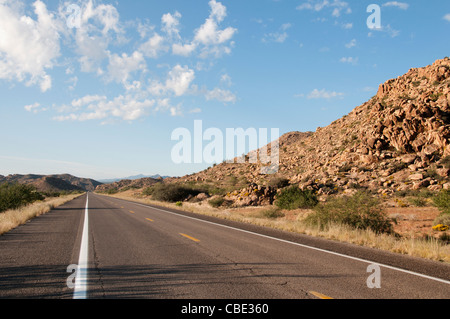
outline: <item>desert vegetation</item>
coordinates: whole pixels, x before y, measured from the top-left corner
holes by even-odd
[[[450,223],[450,190],[442,190],[439,194],[434,197],[434,203],[436,207],[438,207],[441,213],[434,222],[434,229],[440,231],[444,231],[449,229]],[[446,240],[450,244],[450,238],[445,232],[441,237],[442,240]]]
[[[0,213],[10,209],[17,209],[28,204],[44,199],[44,195],[36,191],[36,189],[32,186],[15,183],[13,184],[8,183],[4,183],[0,185]]]
[[[306,209],[315,207],[318,203],[317,197],[313,191],[309,190],[302,190],[297,186],[294,185],[283,189],[277,197],[276,202],[275,200],[275,205],[282,209],[292,210],[295,209]]]
[[[110,195],[116,197],[190,212],[269,227],[291,232],[304,234],[371,247],[428,259],[450,262],[450,247],[445,232],[435,232],[442,235],[438,237],[426,236],[418,237],[404,236],[395,232],[396,220],[388,216],[385,205],[386,200],[368,192],[361,190],[352,195],[342,196],[329,196],[325,199],[310,192],[300,192],[288,191],[292,186],[279,190],[280,197],[285,198],[287,205],[301,201],[310,198],[318,199],[317,203],[306,208],[288,209],[281,208],[275,204],[260,206],[236,206],[224,196],[205,193],[192,197],[195,193],[190,193],[184,201],[158,201],[151,195],[143,195],[153,193],[150,189],[129,191]],[[428,205],[435,206],[435,194],[431,195],[427,194]],[[204,195],[208,195],[203,200],[199,199]],[[158,186],[167,191],[169,188]],[[187,194],[182,192],[183,197]]]
[[[354,229],[365,230],[369,229],[376,233],[382,233],[393,234],[393,224],[396,220],[388,217],[381,206],[380,201],[366,192],[361,191],[351,196],[334,197],[319,205],[314,208],[314,212],[305,219],[305,222],[323,229],[327,227],[331,224],[335,224],[346,225]]]
[[[69,201],[82,194],[84,192],[78,191],[63,191],[41,192],[37,191],[35,187],[30,185],[17,183],[9,183],[8,182],[0,184],[0,235],[24,223],[33,218],[48,212],[52,209]]]
[[[81,195],[81,193],[74,193],[72,194],[60,195],[56,197],[49,197],[26,204],[14,209],[7,209],[0,213],[0,235],[2,235],[34,218],[49,212],[56,207],[60,206],[72,200]]]

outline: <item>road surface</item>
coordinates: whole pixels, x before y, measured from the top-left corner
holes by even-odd
[[[87,299],[119,298],[124,299],[284,299],[450,299],[450,267],[446,264],[418,259],[345,244],[207,217],[202,217],[165,208],[158,208],[95,194],[88,193],[0,237],[0,298]]]

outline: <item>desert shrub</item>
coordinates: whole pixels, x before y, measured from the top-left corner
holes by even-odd
[[[44,196],[36,191],[34,187],[29,185],[4,183],[0,187],[0,213],[9,209],[16,209],[39,200],[43,200]]]
[[[149,186],[151,187],[147,187],[143,189],[142,194],[142,195],[146,196],[150,196],[152,195],[155,188],[153,187],[155,186]]]
[[[352,228],[365,230],[369,229],[377,233],[393,233],[393,224],[395,220],[388,218],[377,199],[365,192],[358,192],[352,196],[335,197],[315,207],[314,212],[305,219],[306,223],[324,228],[333,223],[351,226]]]
[[[218,196],[218,197],[212,199],[207,202],[212,206],[212,207],[217,208],[223,205],[225,201],[225,200],[222,196]]]
[[[153,190],[151,192],[152,199],[159,201],[177,203],[175,202],[183,201],[189,197],[189,195],[196,196],[201,192],[188,187],[183,185],[173,184],[165,184],[161,183],[153,186]]]
[[[270,179],[268,183],[268,186],[275,188],[284,188],[288,186],[289,186],[290,182],[289,179],[284,178],[280,177],[275,177],[271,179]]]
[[[447,245],[450,244],[450,235],[446,232],[442,233],[439,237],[439,240],[445,244]]]
[[[181,207],[183,206],[183,203],[181,201],[177,201],[179,202],[176,202],[176,206]]]
[[[284,209],[290,210],[302,208],[302,209],[313,208],[318,204],[318,200],[316,196],[313,191],[307,190],[303,191],[297,186],[292,186],[282,190],[280,194],[277,197],[275,203],[279,208]]]
[[[433,223],[434,227],[435,226],[440,224],[450,226],[450,214],[442,214],[436,218]]]
[[[282,217],[286,216],[285,215],[279,208],[273,207],[271,208],[270,208],[261,212],[261,216],[265,218],[274,219]]]
[[[440,210],[442,214],[450,214],[450,190],[441,190],[433,199],[435,206],[437,206]]]
[[[111,188],[106,191],[106,193],[110,195],[116,194],[120,191],[116,188]]]
[[[427,200],[423,198],[419,197],[413,197],[408,199],[408,201],[413,205],[417,207],[425,207],[427,204]]]
[[[446,168],[450,168],[450,156],[447,156],[442,159],[441,160],[441,164]]]

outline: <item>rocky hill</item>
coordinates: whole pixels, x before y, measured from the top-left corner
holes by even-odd
[[[273,175],[260,175],[262,164],[234,164],[222,163],[201,172],[180,178],[167,180],[171,182],[212,182],[220,185],[231,180],[245,182],[255,188],[269,185],[271,181],[287,179],[290,184],[297,184],[302,188],[314,189],[319,194],[349,193],[361,188],[366,188],[378,193],[388,195],[400,191],[425,188],[434,191],[449,187],[450,149],[449,145],[450,129],[450,58],[445,58],[425,67],[412,69],[404,75],[380,85],[378,93],[366,103],[355,108],[352,112],[328,126],[309,133],[293,132],[282,136],[279,141],[280,153],[280,164],[278,173]],[[235,192],[234,197],[240,196],[239,192]]]
[[[117,181],[112,183],[104,184],[97,186],[95,190],[97,192],[103,193],[108,192],[114,192],[123,191],[129,189],[139,189],[151,186],[159,182],[163,181],[163,177],[155,178],[148,177],[134,180],[128,179]]]
[[[76,177],[68,174],[54,175],[35,175],[31,174],[25,175],[20,175],[16,174],[14,175],[4,176],[0,176],[0,183],[7,182],[13,183],[28,184],[35,186],[38,191],[43,192],[50,192],[73,191],[94,191],[97,186],[102,184],[92,179],[82,178]]]

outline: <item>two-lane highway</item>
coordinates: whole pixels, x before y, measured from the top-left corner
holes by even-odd
[[[374,256],[378,263],[380,272],[368,272],[373,260],[337,250],[333,252],[310,244],[306,236],[298,236],[275,231],[260,232],[258,227],[206,218],[163,208],[158,208],[90,193],[0,237],[0,298],[71,298],[80,296],[92,299],[107,298],[198,299],[312,299],[331,297],[341,299],[398,299],[421,298],[450,298],[449,265],[404,257],[361,248],[362,255]],[[68,286],[68,265],[79,265],[77,276],[86,268],[86,280],[78,280],[76,290]],[[388,260],[399,257],[399,264],[405,263],[407,270],[381,263],[383,256]],[[379,282],[381,288],[370,288],[368,282]],[[340,245],[350,250],[360,249],[349,245]],[[82,266],[83,254],[87,257],[86,267]],[[422,269],[432,270],[436,274],[422,273]],[[417,263],[417,271],[411,268],[413,263]]]

